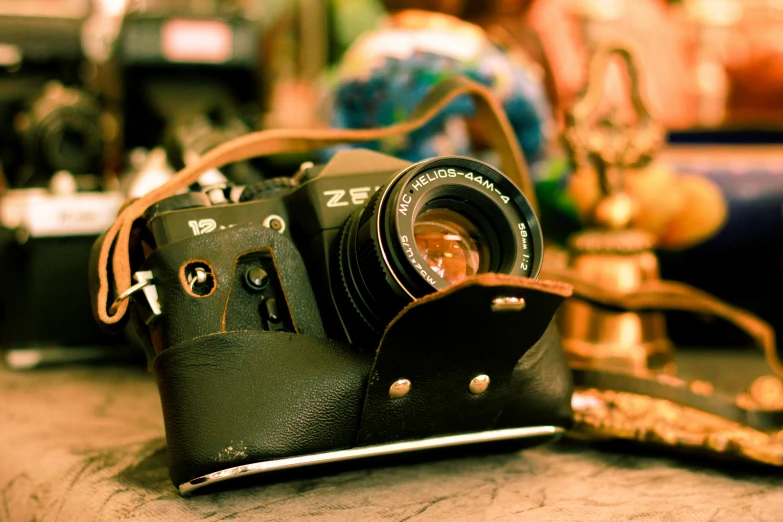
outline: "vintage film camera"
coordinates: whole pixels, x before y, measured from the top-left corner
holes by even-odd
[[[256,129],[260,114],[261,87],[259,77],[260,23],[250,6],[232,2],[173,2],[151,1],[126,11],[114,45],[114,61],[125,106],[134,108],[124,117],[123,139],[125,150],[163,148],[173,170],[178,170],[218,144]],[[247,162],[239,162],[223,169],[223,174],[236,183],[248,184],[262,179],[258,171]]]
[[[78,174],[98,174],[102,159],[100,119],[101,109],[96,98],[84,84],[85,58],[81,46],[81,27],[89,12],[89,0],[54,2],[0,2],[0,160],[5,179],[6,189],[45,185],[52,173],[63,170]]]
[[[91,245],[99,234],[113,222],[123,200],[120,192],[80,188],[83,179],[62,171],[53,176],[49,187],[9,190],[0,199],[0,286],[2,290],[0,317],[0,339],[6,364],[13,369],[29,369],[43,364],[101,359],[136,358],[132,351],[124,347],[123,339],[103,334],[91,318],[89,294],[87,287],[87,271]]]
[[[91,359],[121,352],[116,346],[120,340],[103,334],[90,319],[89,295],[85,288],[90,247],[96,238],[114,219],[122,201],[122,195],[104,182],[102,175],[104,156],[102,119],[104,114],[99,98],[84,79],[90,71],[81,47],[81,27],[90,12],[90,2],[72,0],[56,2],[0,2],[0,171],[2,178],[0,197],[0,341],[6,363],[13,368],[29,368],[48,362]]]
[[[556,282],[536,281],[544,253],[541,230],[530,203],[511,180],[491,166],[466,157],[440,157],[413,164],[369,150],[353,149],[340,152],[323,166],[304,165],[293,178],[275,178],[245,187],[241,192],[222,187],[173,195],[149,206],[138,226],[130,257],[135,284],[114,299],[115,306],[131,296],[130,311],[157,378],[167,432],[171,478],[183,494],[232,478],[294,467],[475,444],[529,445],[556,437],[571,424],[570,377],[552,318],[571,288]]]

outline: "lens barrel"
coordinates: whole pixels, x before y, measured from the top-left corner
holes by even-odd
[[[43,169],[49,173],[66,170],[74,174],[95,174],[103,152],[103,145],[100,122],[101,110],[96,100],[86,92],[74,87],[66,87],[55,82],[47,85],[42,95],[37,98],[28,111],[26,128],[22,134],[30,156],[36,159]]]
[[[343,289],[334,289],[335,293],[344,292],[361,320],[361,327],[375,336],[380,335],[388,323],[410,302],[477,273],[491,272],[536,278],[542,263],[543,240],[540,226],[529,202],[518,188],[498,170],[477,160],[461,157],[441,157],[415,164],[400,173],[374,194],[364,207],[350,216],[341,233],[338,256]]]

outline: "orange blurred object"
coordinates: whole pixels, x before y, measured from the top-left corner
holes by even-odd
[[[531,25],[540,35],[552,66],[554,78],[562,108],[569,106],[586,83],[587,57],[590,48],[600,44],[619,43],[633,50],[643,70],[642,92],[654,117],[671,129],[690,125],[696,117],[696,90],[694,86],[694,74],[688,60],[690,42],[687,33],[676,21],[662,0],[537,0],[528,14]],[[623,86],[615,70],[608,89],[620,99]]]
[[[643,93],[654,116],[670,129],[753,126],[781,128],[783,124],[783,2],[770,0],[685,0],[682,5],[669,4],[663,0],[536,0],[527,14],[528,23],[539,34],[549,60],[561,108],[568,107],[585,82],[586,60],[590,48],[598,44],[618,43],[633,49],[643,70]],[[618,89],[619,83],[613,78],[611,89]]]

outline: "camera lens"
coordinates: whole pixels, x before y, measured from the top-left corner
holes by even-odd
[[[81,115],[73,114],[66,114],[64,110],[62,115],[58,115],[59,121],[55,121],[54,117],[47,123],[48,127],[42,129],[40,149],[43,153],[48,164],[53,171],[63,169],[78,173],[83,173],[88,171],[94,156],[98,156],[100,149],[100,140],[97,122],[83,119]]]
[[[31,106],[28,112],[28,125],[24,132],[25,142],[31,155],[36,158],[42,168],[51,174],[63,169],[75,174],[93,173],[98,168],[102,151],[102,140],[100,124],[100,108],[96,100],[86,93],[76,88],[63,86],[56,83],[48,85]]]
[[[418,163],[399,173],[372,196],[365,206],[350,217],[342,230],[339,248],[339,267],[343,288],[334,289],[335,295],[344,294],[359,319],[359,331],[366,331],[366,339],[377,337],[401,309],[413,300],[462,281],[471,276],[487,272],[536,277],[540,269],[543,240],[537,219],[528,201],[518,188],[499,171],[484,163],[464,157],[442,157]]]

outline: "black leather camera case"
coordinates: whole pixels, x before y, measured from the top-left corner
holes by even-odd
[[[409,304],[390,324],[376,352],[360,352],[353,346],[325,338],[302,259],[288,238],[260,225],[236,226],[163,246],[148,256],[142,269],[153,271],[163,314],[142,331],[155,357],[153,364],[163,406],[172,481],[185,493],[219,478],[261,469],[253,465],[358,448],[384,448],[405,441],[426,441],[459,434],[494,433],[511,428],[544,427],[541,433],[555,436],[570,426],[572,382],[552,319],[559,306],[572,290],[565,284],[492,274],[478,276]],[[259,244],[273,258],[295,331],[267,331],[252,326],[259,307],[239,290],[241,259],[259,251]],[[214,271],[215,287],[207,297],[193,297],[182,277],[182,266],[195,260],[208,264]],[[411,383],[407,395],[391,398],[390,387],[401,378]],[[489,384],[481,394],[470,390],[472,381],[480,375],[488,376]],[[229,310],[245,310],[240,318],[230,317]]]

